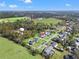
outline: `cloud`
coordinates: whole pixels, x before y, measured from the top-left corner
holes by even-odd
[[[5,7],[6,6],[5,2],[1,2],[3,3],[0,3],[0,7]]]
[[[18,6],[14,4],[8,6],[11,8],[17,8]]]
[[[22,0],[26,3],[32,3],[32,0]]]
[[[70,7],[71,5],[67,3],[66,5],[65,3],[65,6]]]

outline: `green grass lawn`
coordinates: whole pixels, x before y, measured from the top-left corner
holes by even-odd
[[[55,18],[44,18],[41,20],[40,20],[37,18],[32,20],[36,23],[41,23],[48,24],[52,23],[53,24],[58,24],[56,23],[61,22],[63,21]],[[14,17],[10,18],[6,18],[0,19],[0,22],[4,22],[2,21],[6,22],[10,21],[8,22],[14,22],[18,20],[23,20],[24,18],[29,19],[31,18],[25,17]]]
[[[68,54],[68,52],[66,51],[62,52],[55,50],[55,54],[53,55],[51,59],[63,59],[63,56]]]
[[[4,38],[0,37],[0,59],[44,59],[39,55],[33,56],[29,53],[27,49],[24,48],[19,45],[15,44],[15,43]]]
[[[10,21],[8,22],[14,22],[18,20],[21,20],[27,17],[13,17],[11,18],[6,18],[0,19],[0,22],[4,22],[2,21],[6,22]]]
[[[40,23],[51,24],[49,23],[58,24],[56,23],[63,21],[55,18],[43,18],[42,20],[36,19],[34,19],[35,23]]]

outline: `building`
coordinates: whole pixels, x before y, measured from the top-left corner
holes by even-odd
[[[50,35],[50,32],[48,31],[45,32],[46,35]]]
[[[50,46],[46,47],[43,51],[43,55],[46,56],[51,56],[55,53],[52,46]]]
[[[58,37],[63,38],[65,35],[65,33],[63,33],[58,35],[60,36]]]
[[[41,32],[40,35],[41,38],[44,38],[46,36],[45,33],[46,32]]]
[[[38,42],[39,39],[38,38],[34,38],[34,42]]]
[[[65,59],[77,59],[76,56],[72,55],[66,55],[62,58]]]
[[[79,38],[76,38],[75,45],[76,43],[76,48],[79,48]]]
[[[51,46],[55,48],[59,45],[55,42],[51,42]]]

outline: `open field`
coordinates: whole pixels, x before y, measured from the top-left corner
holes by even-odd
[[[58,19],[52,18],[42,18],[40,21],[39,18],[35,19],[32,20],[36,23],[43,23],[48,24],[52,23],[53,24],[58,24],[56,23],[61,22],[63,21]],[[10,22],[16,22],[18,20],[23,20],[24,18],[27,19],[31,19],[27,17],[14,17],[12,18],[8,18],[0,19],[0,22],[4,22],[2,21],[7,22],[9,21]]]
[[[4,22],[2,21],[6,22],[10,21],[8,22],[14,22],[18,20],[22,20],[27,17],[14,17],[12,18],[6,18],[0,19],[0,22]]]
[[[0,37],[0,59],[44,59],[39,55],[33,56],[29,53],[27,49],[24,48],[19,45],[15,44],[14,42],[10,41],[7,39]]]
[[[49,23],[58,24],[56,23],[63,21],[55,18],[42,18],[44,19],[39,20],[41,19],[34,19],[35,23],[40,23],[51,24]]]

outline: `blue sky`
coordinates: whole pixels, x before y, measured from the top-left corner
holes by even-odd
[[[0,10],[5,10],[3,11],[10,10],[29,10],[27,11],[36,10],[42,10],[43,11],[52,10],[56,11],[54,10],[79,10],[79,0],[0,0]]]

